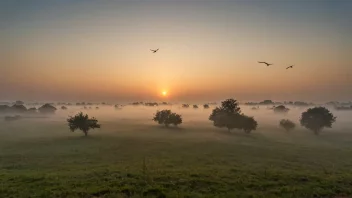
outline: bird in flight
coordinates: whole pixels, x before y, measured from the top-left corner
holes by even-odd
[[[292,65],[288,67],[285,69],[293,68],[294,65]]]
[[[269,66],[274,64],[270,64],[266,62],[262,62],[258,61],[258,63],[263,63],[267,65],[268,66]]]
[[[155,50],[149,49],[154,53],[156,53],[159,49],[159,48]]]

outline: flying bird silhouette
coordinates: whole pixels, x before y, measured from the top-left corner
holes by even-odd
[[[159,49],[159,48],[155,50],[149,49],[154,53],[156,53]]]
[[[258,61],[258,63],[263,63],[267,65],[268,66],[269,66],[274,64],[270,64],[266,62],[262,62]]]
[[[294,65],[292,65],[288,67],[285,69],[293,68]]]

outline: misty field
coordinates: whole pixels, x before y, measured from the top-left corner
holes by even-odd
[[[231,134],[225,129],[214,128],[208,119],[211,109],[183,109],[176,107],[169,108],[183,116],[184,123],[177,128],[159,126],[151,120],[156,109],[163,109],[168,107],[126,107],[118,111],[111,107],[102,107],[98,110],[85,110],[88,114],[97,118],[102,125],[102,129],[90,131],[88,138],[80,132],[70,132],[65,120],[68,116],[80,111],[79,107],[72,107],[65,111],[59,110],[54,117],[37,119],[31,118],[10,122],[0,121],[0,197],[146,197],[256,197],[340,197],[352,195],[352,126],[349,125],[352,112],[333,112],[338,118],[332,129],[325,129],[318,137],[309,131],[298,126],[295,130],[287,132],[277,126],[280,119],[289,118],[298,124],[299,115],[304,109],[295,108],[286,115],[276,115],[264,107],[255,111],[243,106],[243,111],[247,114],[255,117],[259,124],[258,129],[250,134],[234,130]]]

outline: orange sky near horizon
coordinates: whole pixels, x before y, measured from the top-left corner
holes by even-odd
[[[217,100],[232,97],[242,100],[258,101],[263,99],[324,101],[333,100],[351,100],[352,70],[348,53],[352,48],[352,43],[346,33],[351,30],[341,25],[346,21],[339,18],[335,12],[328,9],[314,10],[314,5],[305,5],[301,7],[294,4],[275,4],[273,8],[263,7],[261,3],[174,3],[167,3],[115,2],[98,3],[93,1],[71,6],[63,4],[58,7],[47,5],[44,10],[37,10],[23,14],[21,20],[9,21],[0,37],[4,44],[0,47],[1,61],[0,86],[2,93],[0,100],[69,100],[114,101],[141,100],[200,101]],[[269,67],[256,62],[264,60],[275,64]],[[161,48],[155,55],[148,49]],[[291,71],[284,69],[290,65],[296,65]],[[292,15],[297,10],[302,11],[300,16]],[[271,11],[280,8],[284,9],[276,14]],[[168,91],[167,97],[162,96],[162,91]]]

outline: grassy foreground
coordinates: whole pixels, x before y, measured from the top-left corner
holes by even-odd
[[[42,122],[24,121],[9,123],[1,122],[0,137],[0,197],[121,197],[225,197],[340,197],[352,195],[352,136],[345,132],[335,133],[329,132],[317,137],[301,129],[292,132],[288,134],[275,128],[263,127],[252,134],[246,135],[239,131],[229,135],[225,130],[214,129],[210,123],[187,123],[180,129],[167,129],[148,123],[135,123],[136,121],[123,120],[116,123],[104,123],[101,130],[92,132],[86,139],[82,133],[70,133],[64,122]]]

